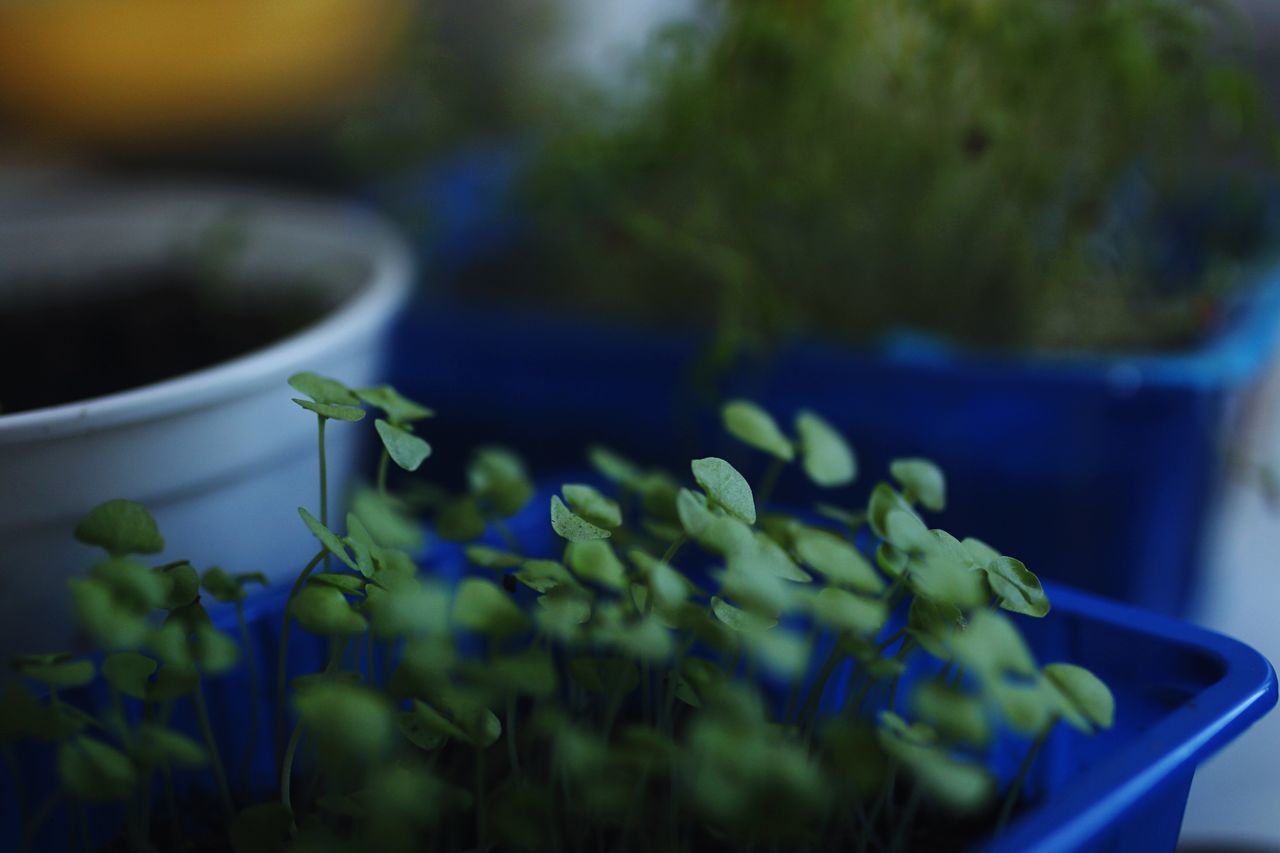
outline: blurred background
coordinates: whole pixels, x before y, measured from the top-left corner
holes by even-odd
[[[677,464],[713,436],[718,402],[747,395],[786,419],[803,406],[820,411],[854,440],[867,489],[896,455],[930,456],[949,472],[953,500],[940,526],[992,542],[1045,577],[1204,624],[1280,658],[1280,579],[1273,561],[1280,542],[1280,186],[1280,8],[1268,0],[908,1],[892,0],[122,0],[11,0],[0,5],[0,228],[96,210],[139,187],[197,199],[233,187],[390,219],[415,260],[414,294],[386,342],[384,376],[435,409],[433,471],[457,477],[472,446],[500,441],[520,449],[539,473],[581,468],[584,443],[603,440],[650,464]],[[249,228],[231,216],[134,270],[79,268],[90,287],[44,288],[65,272],[12,263],[24,248],[10,239],[0,255],[0,441],[9,418],[181,375],[298,332],[333,308],[294,287],[243,300],[218,293]],[[1197,776],[1183,834],[1187,844],[1280,846],[1280,718],[1261,724]],[[93,236],[67,232],[68,257]],[[782,482],[779,495],[802,498],[799,483]]]

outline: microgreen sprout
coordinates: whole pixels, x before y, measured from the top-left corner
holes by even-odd
[[[287,849],[451,850],[726,849],[761,845],[789,849],[908,849],[919,820],[942,822],[977,813],[998,833],[1014,815],[1045,742],[1057,732],[1088,734],[1113,725],[1115,700],[1099,678],[1068,661],[1041,666],[1016,621],[1046,616],[1046,593],[1028,568],[977,539],[958,540],[925,521],[945,504],[945,477],[927,460],[898,459],[861,502],[790,512],[767,504],[732,464],[718,457],[694,459],[684,474],[647,468],[597,446],[588,458],[610,488],[569,481],[543,504],[518,457],[501,447],[477,451],[461,491],[379,487],[355,493],[343,532],[303,507],[299,520],[319,545],[288,591],[278,643],[274,779],[229,779],[221,751],[235,748],[248,768],[258,744],[258,652],[243,607],[263,575],[141,561],[164,546],[154,519],[139,504],[116,500],[93,510],[77,529],[77,538],[103,548],[103,558],[70,586],[79,621],[102,655],[31,655],[13,661],[14,678],[0,695],[0,741],[51,741],[61,787],[55,798],[120,804],[130,849],[148,850],[201,828],[240,853]],[[850,486],[856,473],[853,452],[838,431],[811,411],[796,414],[794,436],[752,402],[734,401],[723,411],[727,432],[784,466],[797,466],[819,487]],[[383,458],[412,473],[428,456],[413,427],[428,411],[386,387],[358,392],[310,373],[290,380],[321,425],[375,407]],[[234,744],[216,740],[203,683],[248,666],[250,723]],[[417,566],[423,542],[409,508],[425,512],[443,539],[461,541],[470,571],[452,586]],[[200,779],[214,791],[227,820],[181,813],[176,777]],[[996,778],[989,752],[999,732],[1025,740],[1023,764],[1011,780]],[[311,671],[290,669],[288,637],[296,628],[328,645],[325,662]],[[222,632],[204,609],[203,596],[235,609],[238,639]],[[70,701],[101,679],[112,698],[105,708]],[[25,842],[32,843],[58,801],[32,809]],[[165,791],[170,830],[152,812],[157,779]],[[181,705],[194,713],[194,734],[170,723]]]

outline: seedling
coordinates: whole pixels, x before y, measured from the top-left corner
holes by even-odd
[[[71,585],[77,616],[102,653],[21,657],[0,702],[0,739],[49,741],[62,786],[49,802],[29,810],[22,846],[31,846],[60,798],[118,804],[131,850],[176,846],[197,830],[240,853],[286,849],[445,850],[725,849],[729,848],[909,850],[919,825],[982,819],[997,834],[1015,813],[1041,747],[1061,723],[1086,734],[1113,724],[1115,699],[1099,678],[1068,662],[1041,664],[1019,634],[1017,619],[1046,617],[1050,605],[1039,582],[1021,563],[974,539],[958,540],[925,521],[946,503],[945,477],[925,459],[900,459],[860,503],[847,501],[856,473],[855,455],[839,432],[813,412],[799,412],[790,431],[753,403],[735,400],[723,410],[728,433],[782,466],[796,465],[829,496],[818,511],[788,511],[722,458],[697,458],[683,474],[646,468],[602,447],[588,456],[609,488],[566,482],[538,508],[522,463],[506,449],[486,448],[474,457],[462,493],[419,487],[391,493],[384,470],[376,488],[356,495],[342,533],[327,519],[323,440],[327,420],[358,421],[373,406],[386,464],[414,472],[430,452],[414,427],[430,412],[387,388],[357,391],[311,373],[290,380],[319,422],[319,514],[298,510],[320,548],[303,566],[285,601],[275,682],[277,773],[271,778],[228,779],[221,750],[239,750],[247,767],[261,737],[255,709],[242,743],[216,743],[204,698],[204,682],[245,664],[257,708],[260,655],[242,606],[262,577],[180,562],[150,567],[141,558],[164,547],[153,518],[138,504],[115,500],[90,512],[76,536],[104,548],[103,560]],[[423,544],[409,507],[427,512],[439,534],[462,542],[473,571],[452,587],[416,565]],[[329,643],[327,662],[314,672],[289,672],[287,643],[295,625]],[[216,792],[222,816],[184,812],[174,778],[202,780]],[[1000,779],[990,762],[992,743],[999,736],[1024,738],[1025,759],[1012,778]],[[204,609],[203,594],[236,608],[239,641],[217,628]],[[105,707],[72,703],[100,678],[112,699]],[[198,739],[168,723],[183,702],[195,711]],[[156,789],[163,791],[167,820],[155,815]]]

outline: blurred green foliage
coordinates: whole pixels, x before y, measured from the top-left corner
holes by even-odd
[[[596,92],[571,100],[526,187],[539,251],[557,304],[667,323],[714,321],[728,350],[796,331],[864,339],[899,326],[923,330],[983,348],[1156,348],[1186,344],[1212,325],[1219,299],[1261,248],[1261,185],[1275,154],[1274,128],[1256,81],[1240,64],[1236,25],[1227,6],[1194,0],[791,0],[733,0],[707,4],[699,20],[670,27],[652,41],[637,68],[644,81],[626,92]],[[1203,221],[1179,232],[1169,212],[1189,209]]]

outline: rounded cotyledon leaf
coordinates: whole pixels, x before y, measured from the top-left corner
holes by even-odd
[[[114,557],[121,557],[132,554],[149,554],[158,553],[164,549],[165,542],[153,517],[145,507],[136,502],[123,499],[114,499],[99,505],[81,520],[75,529],[74,536],[80,542],[101,547]]]
[[[830,532],[814,528],[804,527],[793,532],[793,546],[797,556],[805,563],[823,575],[832,583],[862,592],[877,593],[883,590],[884,582],[869,562],[852,544]]]
[[[795,449],[791,441],[782,431],[769,413],[755,403],[745,400],[733,400],[723,406],[721,412],[723,425],[728,433],[744,443],[786,462],[790,462],[795,457]]]
[[[146,700],[151,676],[157,671],[158,663],[151,658],[136,652],[126,651],[108,655],[102,662],[102,671],[104,678],[123,695],[140,700]]]
[[[306,585],[294,598],[289,607],[290,613],[308,632],[323,636],[349,636],[365,632],[367,626],[365,618],[354,611],[341,590],[328,584]]]
[[[38,682],[57,688],[79,687],[88,684],[94,679],[96,672],[93,662],[86,660],[70,660],[69,655],[61,654],[52,655],[30,655],[13,658],[10,662],[12,668],[26,677]]]
[[[416,471],[432,452],[431,446],[424,440],[403,427],[379,418],[375,420],[375,427],[389,456],[400,468],[411,472]]]
[[[571,542],[566,550],[566,561],[578,578],[619,591],[623,590],[627,584],[626,569],[608,542],[600,539],[579,542]]]
[[[469,577],[462,580],[458,586],[452,612],[454,622],[464,629],[493,637],[504,637],[525,630],[530,622],[524,612],[501,587],[483,578]]]
[[[298,507],[298,513],[310,531],[330,553],[354,571],[359,571],[358,566],[349,553],[347,548],[340,537],[322,523],[303,507]]]
[[[589,485],[583,484],[571,483],[562,485],[562,491],[566,504],[581,518],[599,527],[609,529],[618,527],[623,523],[619,504]]]
[[[795,422],[803,468],[808,476],[816,485],[827,488],[839,487],[853,482],[857,475],[856,455],[841,434],[825,420],[815,413],[807,410],[797,414]]]
[[[940,468],[929,460],[916,458],[906,458],[892,461],[889,472],[909,496],[928,509],[937,512],[941,511],[945,508],[946,500],[945,478]]]
[[[389,384],[369,388],[357,389],[353,392],[359,400],[383,411],[391,423],[398,425],[403,425],[434,416],[434,411],[402,395]]]
[[[126,755],[115,748],[95,738],[81,735],[73,738],[60,745],[57,756],[58,774],[64,788],[75,796],[88,801],[103,802],[129,799],[137,782],[137,770]]]
[[[573,512],[558,495],[553,495],[550,500],[552,529],[563,538],[571,542],[583,542],[609,538],[612,533],[584,519]]]
[[[1115,700],[1111,691],[1104,682],[1087,669],[1072,664],[1058,663],[1045,666],[1042,672],[1046,678],[1078,712],[1094,725],[1104,729],[1110,728],[1114,724]]]
[[[366,414],[365,410],[359,407],[316,402],[299,398],[293,398],[293,402],[303,408],[325,418],[347,422],[357,422],[363,419]]]
[[[308,371],[292,374],[288,380],[288,385],[317,403],[350,406],[357,406],[360,401],[356,392],[337,380]]]
[[[752,490],[744,477],[731,465],[725,460],[715,457],[692,460],[691,467],[694,478],[709,498],[731,515],[747,524],[754,524],[757,516]]]

